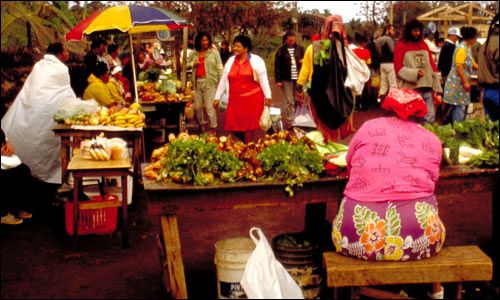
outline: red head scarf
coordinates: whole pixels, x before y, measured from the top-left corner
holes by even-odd
[[[428,110],[425,101],[418,92],[411,89],[403,88],[400,89],[396,88],[391,88],[387,96],[384,100],[381,107],[385,110],[394,112],[400,119],[407,120],[410,116],[418,117],[422,118],[427,115]]]
[[[332,15],[326,18],[324,25],[324,30],[322,34],[322,39],[326,39],[330,37],[330,33],[337,32],[342,36],[343,36],[344,42],[346,46],[348,45],[347,36],[346,30],[343,21],[342,16],[338,15]]]

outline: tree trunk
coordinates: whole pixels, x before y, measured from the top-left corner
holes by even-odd
[[[26,22],[27,36],[27,47],[28,49],[32,49],[33,47],[32,42],[32,38],[31,27],[29,22]]]

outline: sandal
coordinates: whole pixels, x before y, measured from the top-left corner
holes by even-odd
[[[2,217],[1,218],[1,224],[14,225],[18,225],[23,223],[23,219],[20,219],[9,213],[6,216]]]
[[[24,220],[25,219],[30,219],[32,218],[32,214],[28,212],[21,210],[20,210],[17,215],[17,217]]]

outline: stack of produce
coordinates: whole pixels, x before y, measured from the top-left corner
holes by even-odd
[[[99,119],[96,114],[88,112],[84,113],[75,115],[69,118],[64,120],[64,123],[68,125],[99,125]]]
[[[141,112],[141,108],[139,104],[134,103],[127,107],[121,107],[117,106],[113,107],[108,110],[102,109],[98,112],[102,125],[109,125],[128,128],[133,127],[137,128],[144,127],[145,114]]]
[[[182,82],[176,78],[171,69],[168,69],[164,71],[157,69],[153,69],[139,73],[138,94],[142,102],[154,103],[171,102],[191,101],[194,99],[194,95],[188,83],[186,90],[182,93]]]
[[[275,181],[287,183],[286,190],[293,196],[292,186],[301,186],[304,181],[316,179],[323,170],[323,158],[316,150],[313,143],[307,138],[299,139],[294,135],[287,132],[281,132],[272,135],[268,135],[254,143],[245,144],[230,137],[199,136],[182,133],[177,137],[169,135],[169,144],[153,151],[151,164],[145,168],[145,177],[167,182],[184,183],[202,185],[217,183],[235,182],[241,180],[256,181]]]
[[[96,113],[89,112],[74,115],[64,120],[64,123],[68,125],[90,125],[94,126],[99,125],[109,125],[128,128],[140,128],[144,127],[145,121],[145,114],[141,112],[143,111],[139,104],[134,103],[127,107],[119,105],[110,107],[109,109],[105,107],[99,107]]]
[[[95,160],[99,161],[116,160],[128,158],[127,143],[123,140],[118,138],[108,139],[104,137],[103,132],[97,137],[90,140],[85,140],[80,143],[80,150],[84,159]]]
[[[84,159],[103,161],[110,160],[111,156],[111,150],[108,146],[107,140],[101,136],[95,139],[82,141],[80,145],[80,149]]]
[[[424,126],[438,136],[444,148],[443,155],[443,161],[448,164],[467,164],[478,167],[499,167],[499,121],[493,122],[489,120],[485,121],[473,119],[471,120],[465,120],[460,123],[448,124],[444,126],[427,124]]]

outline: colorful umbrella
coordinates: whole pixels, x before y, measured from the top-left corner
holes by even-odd
[[[78,41],[83,39],[84,34],[88,35],[94,32],[113,30],[118,30],[122,32],[126,32],[131,34],[136,33],[180,29],[186,27],[192,27],[192,24],[172,13],[163,9],[144,6],[131,5],[129,6],[114,6],[93,14],[75,26],[71,31],[66,34],[66,41]]]
[[[135,101],[138,102],[138,96],[136,78],[135,61],[133,51],[132,34],[137,33],[179,29],[192,27],[192,24],[172,13],[163,9],[152,7],[131,5],[129,6],[114,6],[93,14],[78,24],[66,34],[66,41],[78,41],[82,40],[84,36],[95,32],[104,31],[117,30],[129,34],[133,72],[135,96]],[[182,72],[185,73],[184,67]],[[188,46],[184,45],[185,49]]]

